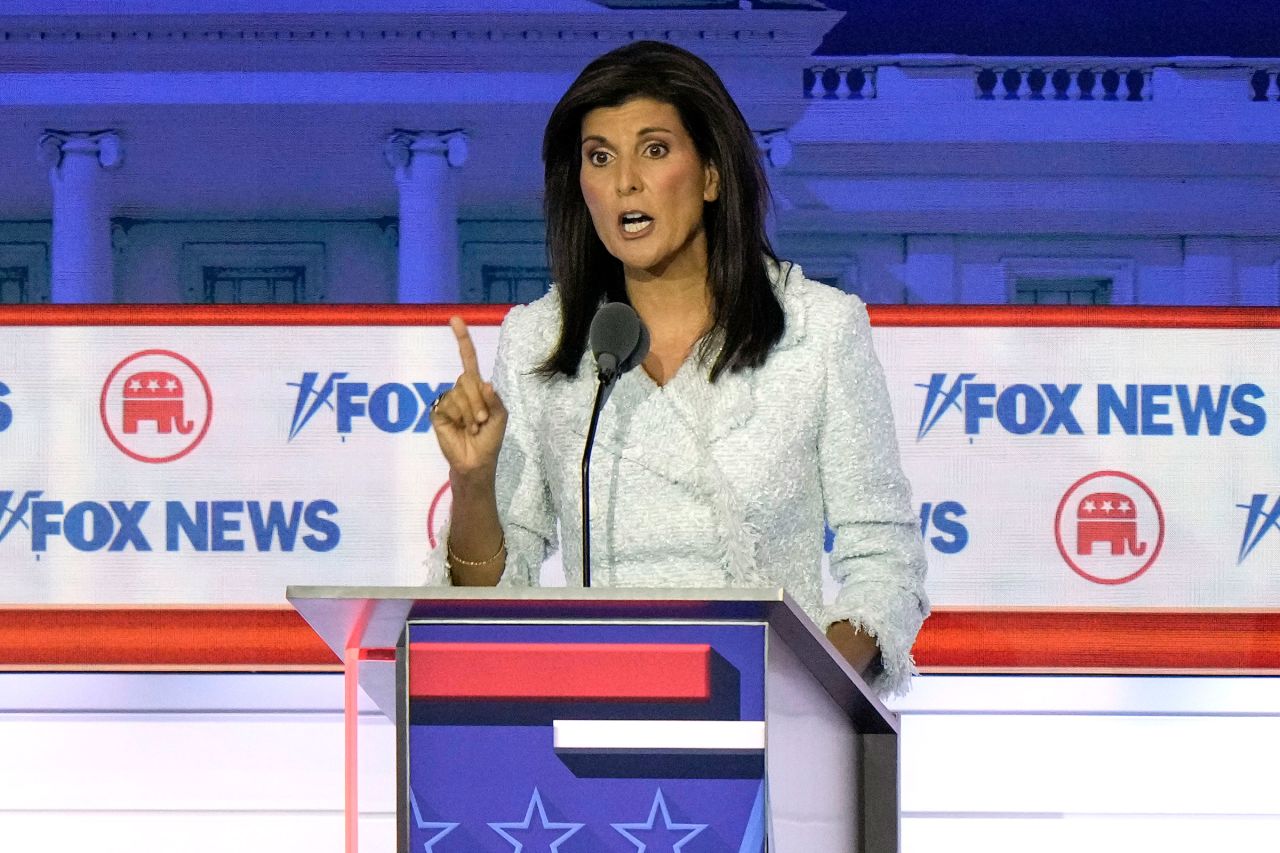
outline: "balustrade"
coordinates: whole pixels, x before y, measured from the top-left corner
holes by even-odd
[[[1272,69],[1258,69],[1251,74],[1250,85],[1252,92],[1251,100],[1255,102],[1263,102],[1271,100],[1280,101],[1280,71]],[[1270,94],[1275,91],[1274,97]]]
[[[804,97],[808,99],[847,100],[875,99],[876,95],[876,70],[875,66],[863,67],[848,65],[821,65],[806,68],[803,75],[803,87]]]
[[[1088,101],[1092,100],[1138,102],[1152,100],[1152,70],[1148,68],[1106,67],[1060,67],[1028,66],[1012,67],[986,66],[977,70],[975,92],[978,100],[1067,100]]]

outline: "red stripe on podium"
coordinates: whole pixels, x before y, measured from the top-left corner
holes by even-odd
[[[409,652],[409,693],[414,699],[517,700],[709,701],[711,646],[702,644],[488,643],[412,643]]]

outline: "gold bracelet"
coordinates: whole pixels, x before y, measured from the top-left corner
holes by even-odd
[[[450,543],[446,542],[446,549],[448,560],[452,564],[475,567],[483,566],[494,562],[503,552],[506,546],[505,539],[505,534],[503,534],[499,547],[495,553],[487,559],[480,561],[472,561],[461,558],[453,551]]]

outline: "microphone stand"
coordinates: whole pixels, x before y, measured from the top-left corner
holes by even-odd
[[[589,342],[596,361],[598,382],[581,465],[582,525],[582,576],[584,589],[591,587],[591,555],[590,534],[591,518],[590,483],[590,462],[600,415],[607,399],[619,377],[642,361],[649,349],[649,335],[633,308],[622,302],[607,302],[596,311],[589,332]]]
[[[582,521],[582,572],[584,588],[590,588],[591,584],[590,511],[590,461],[599,419],[605,402],[619,376],[619,371],[600,369],[598,382],[581,465]]]

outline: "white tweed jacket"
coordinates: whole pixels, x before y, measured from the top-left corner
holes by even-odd
[[[661,388],[640,368],[621,377],[601,417],[592,462],[591,500],[593,585],[626,587],[784,587],[821,627],[845,618],[876,639],[883,664],[871,685],[881,693],[905,692],[913,666],[909,650],[929,608],[923,584],[927,566],[907,482],[902,472],[882,370],[872,349],[866,308],[856,297],[804,278],[797,265],[770,265],[785,312],[786,333],[761,368],[708,378],[708,367],[694,355]],[[532,371],[556,345],[560,304],[555,290],[531,305],[515,307],[502,325],[493,381],[510,414],[497,472],[496,491],[508,552],[502,585],[537,585],[543,559],[557,547],[557,522],[567,583],[580,584],[581,547],[580,462],[596,384],[589,352],[575,378],[542,378]],[[823,605],[821,572],[825,519],[836,535],[829,565],[841,588],[833,604]],[[442,547],[428,558],[429,583],[449,583]]]

